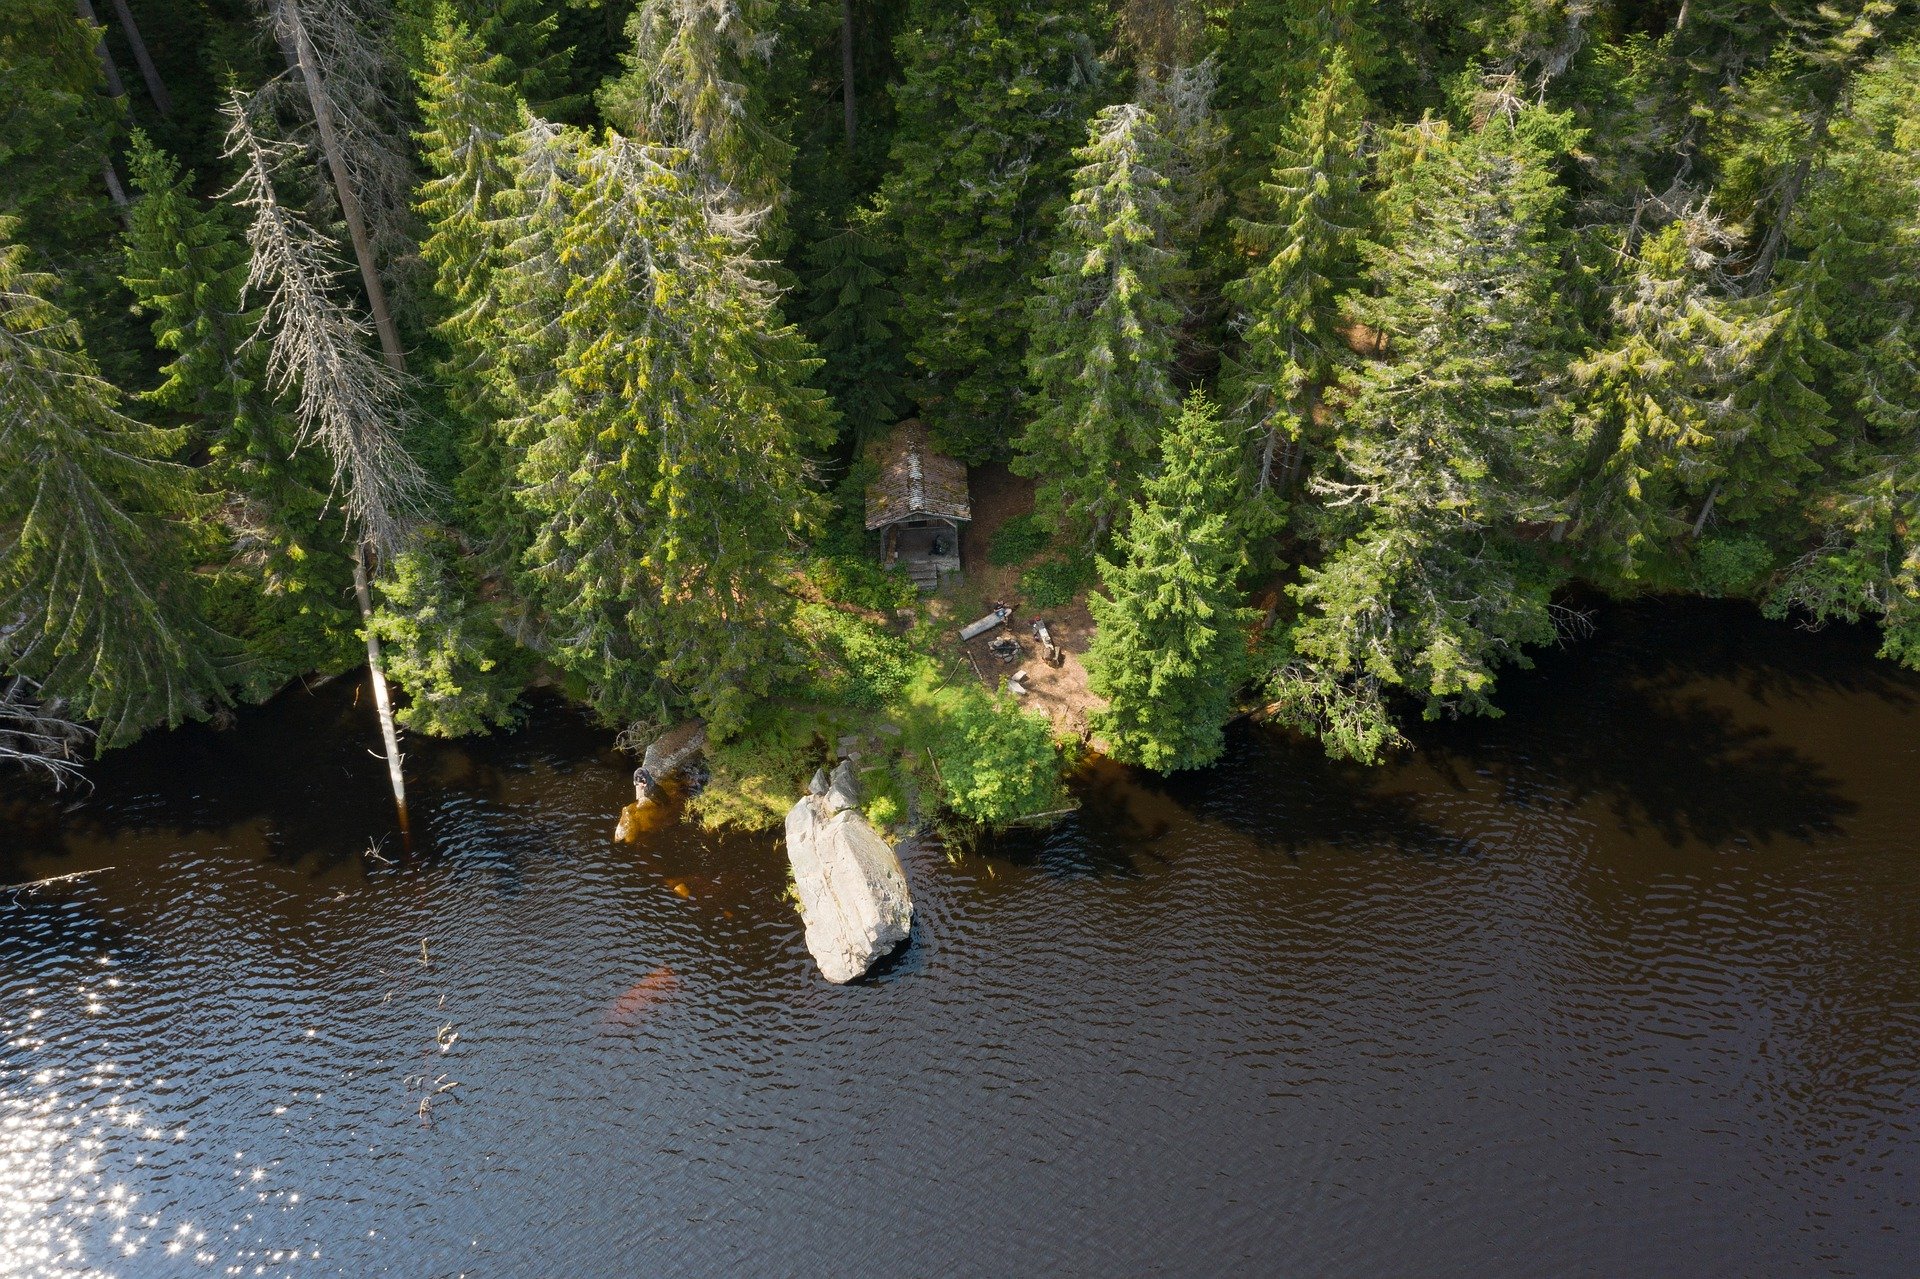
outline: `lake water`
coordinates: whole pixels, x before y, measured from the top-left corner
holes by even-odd
[[[421,848],[367,850],[391,826],[372,722],[344,681],[241,713],[237,727],[161,735],[99,763],[90,795],[0,798],[0,882],[108,867],[30,894],[0,894],[0,1275],[624,1276],[629,1275],[1914,1275],[1920,1255],[1920,683],[1873,659],[1868,633],[1803,633],[1732,606],[1653,604],[1600,610],[1597,635],[1504,680],[1505,719],[1424,726],[1413,753],[1380,771],[1339,766],[1280,734],[1240,729],[1219,768],[1166,782],[1103,767],[1082,780],[1083,811],[1057,828],[964,854],[907,850],[918,913],[911,949],[866,985],[829,987],[806,955],[777,841],[669,828],[626,848],[609,839],[631,767],[571,711],[540,702],[522,733],[467,746],[415,742],[410,767]]]

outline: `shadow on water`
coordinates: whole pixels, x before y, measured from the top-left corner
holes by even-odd
[[[1874,643],[1863,627],[1816,640],[1791,626],[1760,621],[1741,605],[1702,603],[1683,608],[1649,602],[1603,609],[1595,639],[1542,653],[1535,670],[1505,675],[1499,700],[1504,716],[1425,726],[1414,734],[1417,758],[1457,791],[1473,787],[1475,777],[1491,780],[1505,802],[1538,809],[1602,805],[1626,832],[1654,832],[1670,844],[1758,843],[1834,834],[1854,807],[1828,769],[1780,734],[1777,714],[1763,727],[1757,708],[1849,696],[1874,698],[1900,708],[1916,701],[1916,681],[1872,655]]]
[[[1426,815],[1435,794],[1493,789],[1501,801],[1526,808],[1568,810],[1598,804],[1628,833],[1650,831],[1671,844],[1804,840],[1837,833],[1854,807],[1830,771],[1778,732],[1779,708],[1797,704],[1825,714],[1836,697],[1873,698],[1899,709],[1920,703],[1920,680],[1873,656],[1877,641],[1868,628],[1839,628],[1816,637],[1788,624],[1763,622],[1744,604],[1650,602],[1601,605],[1594,638],[1538,654],[1534,670],[1505,672],[1499,696],[1503,716],[1411,725],[1412,749],[1381,769],[1329,760],[1316,744],[1274,728],[1234,725],[1220,765],[1167,778],[1097,760],[1074,781],[1081,811],[1049,832],[1023,832],[997,837],[990,851],[1058,878],[1137,876],[1162,842],[1180,843],[1193,822],[1219,823],[1266,849],[1295,857],[1312,848],[1448,857],[1476,855],[1474,840]]]
[[[264,705],[241,708],[228,729],[200,723],[157,734],[88,764],[88,783],[61,793],[17,774],[0,778],[0,883],[23,879],[30,860],[37,875],[51,874],[48,863],[83,843],[102,843],[130,836],[157,843],[205,845],[208,835],[255,842],[273,863],[305,866],[315,878],[367,861],[370,843],[391,864],[402,861],[375,725],[352,678],[342,678],[311,690],[297,683]],[[512,876],[514,863],[541,846],[518,827],[507,793],[511,776],[538,767],[561,776],[611,757],[608,737],[550,693],[530,695],[526,728],[513,736],[452,743],[413,736],[404,743],[416,834],[414,863],[429,862],[443,843],[468,843],[477,823],[486,826],[493,870]]]

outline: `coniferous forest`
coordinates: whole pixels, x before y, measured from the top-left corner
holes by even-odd
[[[1358,761],[1381,759],[1416,718],[1499,713],[1499,675],[1586,625],[1578,598],[1663,592],[1746,599],[1769,617],[1876,622],[1887,661],[1920,659],[1920,9],[1908,0],[1406,0],[113,0],[4,0],[0,32],[0,754],[58,773],[143,734],[268,698],[294,681],[370,668],[397,791],[406,735],[468,735],[514,725],[527,687],[546,681],[635,742],[697,714],[713,738],[709,821],[759,822],[791,803],[814,741],[876,719],[902,734],[897,778],[872,783],[877,821],[930,806],[991,823],[1057,808],[1061,744],[1048,723],[970,673],[861,523],[871,443],[911,416],[953,457],[1032,481],[1035,509],[994,543],[1044,598],[1090,593],[1092,736],[1113,757],[1164,772],[1211,763],[1229,717],[1251,708]]]

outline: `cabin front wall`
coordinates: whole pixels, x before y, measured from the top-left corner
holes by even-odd
[[[959,522],[939,517],[915,517],[886,526],[883,563],[885,567],[901,567],[925,588],[932,589],[943,575],[961,572],[961,526]]]

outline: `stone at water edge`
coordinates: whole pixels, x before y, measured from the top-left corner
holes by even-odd
[[[904,871],[894,851],[854,806],[851,766],[843,760],[826,786],[801,798],[788,813],[784,829],[809,949],[827,980],[842,984],[860,977],[909,936],[913,910]]]

